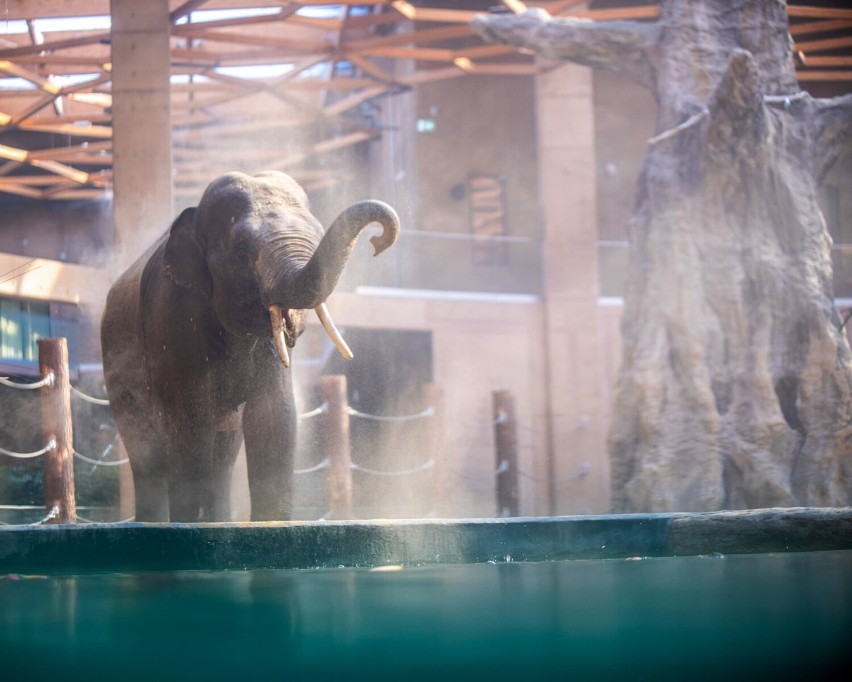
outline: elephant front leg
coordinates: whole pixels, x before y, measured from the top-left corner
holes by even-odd
[[[191,443],[185,443],[183,448],[173,453],[169,484],[170,517],[172,522],[218,522],[231,520],[230,492],[232,471],[240,443],[239,431],[227,432],[218,432],[210,438],[200,438]]]
[[[251,506],[251,521],[291,520],[293,511],[293,467],[296,445],[296,427],[297,419],[292,398],[276,391],[277,395],[247,402],[243,416],[243,425]]]
[[[135,498],[135,521],[140,522],[166,522],[170,521],[169,508],[169,492],[168,479],[165,474],[156,474],[138,471],[134,467],[133,471]]]

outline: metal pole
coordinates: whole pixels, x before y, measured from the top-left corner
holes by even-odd
[[[43,463],[43,482],[45,506],[49,516],[46,523],[77,523],[76,512],[73,461],[73,439],[67,343],[65,338],[39,339],[39,367],[42,378],[52,376],[52,381],[47,382],[41,389],[41,406],[43,431],[45,444],[53,442],[54,446],[45,453]]]
[[[519,516],[518,476],[517,471],[517,445],[514,401],[511,392],[504,390],[493,392],[493,399],[496,463],[496,486],[498,515],[502,517]]]
[[[329,494],[329,510],[333,519],[352,519],[352,479],[350,437],[350,424],[348,408],[346,376],[341,375],[321,377],[321,384],[324,400],[328,407],[324,416],[325,424],[325,442],[330,465],[328,478]]]

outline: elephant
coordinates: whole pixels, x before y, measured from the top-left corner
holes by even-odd
[[[230,520],[230,477],[241,443],[245,443],[252,521],[289,520],[292,516],[292,479],[297,425],[289,351],[305,328],[308,311],[315,309],[326,331],[345,358],[353,355],[331,320],[326,304],[362,228],[378,222],[383,230],[370,239],[377,255],[395,242],[401,225],[394,209],[379,200],[358,201],[341,212],[326,232],[310,210],[307,195],[296,181],[280,171],[265,171],[252,176],[239,172],[230,172],[210,182],[196,207],[184,209],[165,233],[117,279],[108,292],[101,322],[104,381],[115,420],[130,460],[136,496],[136,520],[147,522],[201,522]]]

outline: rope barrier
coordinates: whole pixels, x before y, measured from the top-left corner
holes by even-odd
[[[126,523],[131,522],[135,520],[135,515],[118,521],[100,521],[92,520],[82,516],[78,512],[77,517],[78,522],[82,522],[86,524],[97,524],[95,523],[103,524]]]
[[[44,378],[37,382],[31,383],[21,383],[10,381],[8,377],[0,377],[0,385],[15,389],[24,390],[41,389],[39,388],[52,386],[55,377],[53,372],[49,372]]]
[[[306,419],[318,416],[327,412],[328,406],[327,402],[323,404],[311,411],[298,415],[298,419]]]
[[[682,123],[667,130],[649,139],[646,143],[650,146],[674,136],[698,123],[710,113],[709,109],[706,107],[688,118]],[[798,101],[808,96],[807,91],[801,91],[790,95],[763,95],[763,101],[768,104],[778,104],[782,105],[784,109],[788,109],[794,101]]]
[[[809,95],[806,91],[798,91],[800,92],[790,95],[764,95],[763,100],[768,104],[782,104],[785,109],[789,108],[793,101],[797,101],[803,99]]]
[[[33,458],[41,456],[52,449],[56,446],[56,441],[52,438],[45,447],[38,451],[27,453],[21,453],[10,451],[0,447],[0,453],[10,457],[21,459]]]
[[[121,460],[113,460],[109,461],[97,460],[87,457],[74,450],[72,450],[74,457],[91,464],[95,466],[118,466],[129,462],[128,457]],[[107,448],[104,453],[106,453],[111,448]]]
[[[430,406],[419,413],[411,415],[399,416],[379,416],[362,413],[349,406],[347,411],[350,416],[371,420],[389,422],[396,422],[411,421],[434,416],[434,408]]]
[[[302,475],[312,473],[330,467],[330,461],[327,457],[314,466],[304,469],[298,469],[293,471],[294,475]]]
[[[477,480],[481,481],[493,479],[509,470],[509,463],[504,459],[497,468],[492,473],[481,475],[471,475],[463,473],[459,471],[451,470],[458,477],[468,480]]]
[[[646,143],[650,146],[674,136],[698,123],[709,114],[709,108],[704,109],[690,117],[680,124],[669,129],[649,139]]]
[[[107,406],[111,405],[108,399],[95,398],[86,394],[72,386],[71,387],[71,393],[76,396],[83,400],[97,405]]]
[[[578,472],[572,476],[552,479],[545,477],[540,477],[518,470],[518,474],[523,477],[530,480],[541,483],[561,483],[570,482],[586,476],[591,472],[592,468],[590,464],[584,464],[579,467]]]
[[[380,471],[367,468],[354,463],[350,464],[351,469],[360,472],[378,476],[396,476],[409,475],[432,469],[434,466],[434,461],[431,459],[421,465],[413,469],[393,471]]]
[[[58,505],[54,505],[51,509],[46,516],[39,521],[26,525],[34,526],[38,526],[43,524],[59,515],[60,510]]]

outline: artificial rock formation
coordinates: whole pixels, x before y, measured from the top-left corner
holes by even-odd
[[[662,0],[659,19],[652,22],[596,22],[552,18],[541,10],[476,18],[475,29],[486,38],[532,49],[540,55],[618,72],[649,88],[658,102],[657,132],[649,141],[630,226],[630,266],[623,318],[623,353],[610,436],[614,512],[689,511],[801,505],[832,506],[852,505],[852,360],[833,300],[829,237],[816,200],[816,187],[835,161],[852,148],[852,96],[817,100],[800,89],[795,74],[785,3],[775,0]]]

